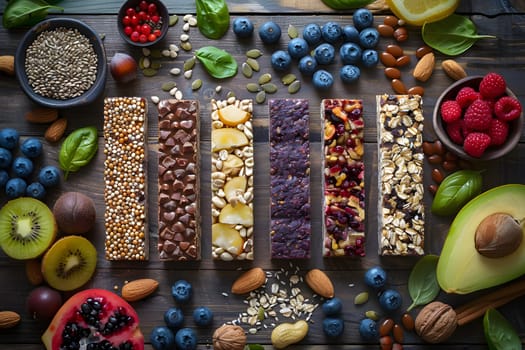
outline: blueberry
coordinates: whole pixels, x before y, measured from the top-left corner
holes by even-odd
[[[367,49],[363,51],[363,52],[361,60],[363,65],[364,66],[369,68],[377,65],[379,61],[379,57],[376,50],[371,49]]]
[[[33,163],[29,158],[23,157],[16,157],[13,161],[12,165],[12,169],[15,175],[22,178],[26,178],[32,174],[33,170]]]
[[[353,15],[353,22],[355,26],[358,30],[361,30],[372,26],[374,18],[372,13],[370,10],[363,8],[356,10]]]
[[[2,169],[1,171],[0,169],[0,188],[4,188],[4,187],[9,179],[9,175],[8,172]]]
[[[356,64],[360,62],[361,61],[362,51],[361,47],[358,44],[354,43],[346,43],[340,46],[340,54],[341,60],[343,64]]]
[[[254,28],[253,24],[250,19],[243,17],[239,17],[234,20],[232,25],[233,31],[239,38],[246,38],[251,36],[254,30]]]
[[[42,151],[42,144],[39,139],[33,138],[27,138],[22,144],[20,149],[25,156],[29,158],[35,158],[41,155]]]
[[[46,191],[44,187],[41,183],[37,182],[34,182],[27,186],[26,191],[26,195],[40,200],[43,200],[46,194]]]
[[[211,325],[213,320],[213,312],[207,307],[198,307],[194,309],[193,314],[193,318],[196,325],[199,326],[205,327]]]
[[[347,25],[343,27],[343,41],[346,42],[350,42],[359,43],[359,32],[355,26],[351,25]]]
[[[44,166],[39,172],[38,177],[38,181],[47,188],[57,186],[60,180],[60,173],[58,169],[54,166]]]
[[[183,304],[181,303],[186,303],[191,299],[192,293],[192,285],[188,282],[185,280],[178,280],[173,284],[172,289],[172,295],[177,302]]]
[[[323,313],[327,316],[336,316],[340,314],[342,310],[342,303],[341,299],[335,297],[325,301],[322,305],[322,309]]]
[[[12,160],[12,155],[10,151],[8,149],[0,147],[0,169],[6,169],[10,167]]]
[[[333,78],[332,74],[327,71],[320,69],[322,70],[317,70],[313,75],[313,80],[312,80],[314,87],[322,90],[326,90],[330,88],[333,84]]]
[[[303,38],[307,41],[309,45],[316,45],[320,43],[322,38],[322,35],[321,28],[318,24],[312,23],[306,25],[303,30]]]
[[[328,43],[324,43],[319,45],[314,49],[314,56],[318,64],[327,65],[333,63],[335,58],[335,50],[334,46]]]
[[[177,331],[175,338],[175,342],[177,350],[193,350],[197,348],[197,337],[195,332],[190,328],[182,328]]]
[[[328,22],[323,25],[321,29],[322,37],[326,42],[331,43],[335,43],[339,42],[342,38],[342,29],[340,25],[338,23],[334,22]]]
[[[328,317],[323,320],[323,331],[325,335],[331,338],[334,338],[339,336],[343,333],[344,329],[344,322],[342,318]]]
[[[22,196],[25,195],[26,191],[27,185],[26,181],[20,178],[12,178],[7,181],[7,182],[5,186],[5,192],[8,198],[17,198]]]
[[[152,345],[155,350],[169,350],[174,349],[175,345],[175,336],[171,330],[167,327],[163,326],[156,326],[151,332],[150,336],[150,340]]]
[[[177,307],[170,307],[169,309],[165,311],[164,316],[164,320],[167,326],[171,329],[178,329],[182,326],[184,321],[184,317],[183,313],[181,309]]]
[[[379,266],[376,266],[371,268],[366,271],[364,277],[364,281],[366,285],[373,288],[378,289],[382,288],[386,284],[387,278],[387,274],[385,270]]]
[[[5,128],[0,130],[0,147],[2,147],[8,149],[13,149],[18,145],[19,139],[19,132],[12,128]]]
[[[344,65],[340,70],[340,77],[343,83],[353,83],[359,80],[360,76],[360,68],[354,65]]]
[[[360,32],[359,36],[359,40],[362,47],[370,49],[376,47],[379,41],[379,32],[374,28],[365,28]]]
[[[271,59],[271,64],[274,69],[279,71],[283,71],[288,69],[291,65],[291,56],[286,51],[282,50],[277,50],[272,54]]]
[[[288,44],[288,52],[292,58],[299,59],[307,55],[309,51],[309,46],[307,42],[307,41],[302,38],[295,38],[291,40],[290,40]]]
[[[317,62],[312,56],[308,55],[303,57],[299,60],[298,68],[301,73],[310,76],[316,71],[317,67]]]
[[[391,289],[386,290],[380,294],[379,298],[379,302],[381,306],[384,310],[388,312],[392,312],[398,310],[401,306],[402,302],[402,298],[399,292],[395,290]]]
[[[259,35],[264,44],[273,44],[278,42],[280,38],[281,34],[281,29],[277,23],[270,21],[263,23],[259,29]]]
[[[379,338],[379,334],[377,325],[376,321],[373,320],[368,318],[366,318],[360,321],[359,332],[361,337],[366,340],[376,340]]]

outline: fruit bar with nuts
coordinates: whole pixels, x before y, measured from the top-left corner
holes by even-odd
[[[146,201],[147,190],[146,186],[147,158],[146,144],[147,104],[143,98],[137,97],[114,97],[104,99],[104,123],[103,127],[105,160],[104,165],[104,170],[105,227],[106,232],[105,245],[105,255],[107,260],[148,260],[148,237]]]
[[[212,255],[214,259],[227,261],[236,260],[253,260],[253,229],[254,217],[253,212],[254,178],[254,153],[252,120],[253,104],[251,99],[239,100],[232,97],[222,101],[212,100],[211,159],[211,180],[212,248]]]
[[[182,100],[171,99],[160,101],[158,105],[159,123],[158,194],[158,218],[159,234],[157,246],[160,260],[173,260],[177,261],[200,260],[201,256],[201,229],[200,225],[199,186],[200,182],[199,169],[199,138],[200,130],[199,105],[197,100]]]
[[[424,120],[421,95],[390,95],[376,95],[378,138],[378,190],[379,194],[378,211],[379,255],[424,255],[424,213],[423,196],[424,192],[423,177],[423,163],[424,155],[422,147],[422,138]]]
[[[275,99],[269,101],[270,173],[270,223],[271,257],[276,259],[310,258],[311,227],[310,212],[310,196],[309,123],[309,110],[308,101],[303,99]]]
[[[365,169],[363,159],[364,149],[363,138],[364,132],[363,105],[361,100],[343,99],[324,99],[321,103],[321,112],[323,136],[322,142],[323,148],[322,159],[323,219],[322,223],[323,239],[323,257],[357,256],[365,256],[365,184],[364,173]]]

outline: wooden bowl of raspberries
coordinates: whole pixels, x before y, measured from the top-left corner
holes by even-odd
[[[441,94],[436,103],[433,115],[433,127],[438,137],[445,146],[460,157],[467,160],[480,161],[490,160],[502,157],[514,149],[518,143],[521,136],[524,118],[521,104],[514,93],[507,87],[505,79],[497,73],[492,72],[482,76],[470,76],[455,82]]]

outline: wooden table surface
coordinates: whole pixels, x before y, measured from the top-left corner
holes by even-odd
[[[170,293],[171,284],[179,279],[186,279],[192,283],[196,293],[190,305],[185,307],[186,325],[192,326],[191,315],[192,308],[201,305],[210,307],[215,313],[213,328],[197,329],[200,348],[206,348],[216,327],[235,318],[247,309],[242,296],[224,295],[242,269],[259,266],[268,271],[296,271],[301,275],[312,268],[324,269],[334,282],[336,295],[344,300],[345,333],[339,340],[329,340],[322,333],[322,313],[319,309],[314,313],[308,336],[295,349],[362,349],[379,347],[373,342],[362,341],[358,333],[358,325],[366,310],[379,310],[377,298],[372,294],[369,302],[362,306],[354,306],[353,299],[357,293],[367,290],[363,283],[363,274],[366,269],[379,264],[389,272],[389,285],[403,293],[403,309],[410,304],[407,282],[410,271],[417,259],[406,257],[380,258],[377,254],[377,231],[376,204],[378,199],[375,95],[392,92],[381,65],[364,70],[358,84],[343,87],[338,78],[330,91],[316,91],[307,79],[302,79],[302,88],[294,97],[308,99],[310,104],[311,128],[311,187],[313,235],[312,258],[302,261],[273,261],[269,259],[268,220],[268,188],[269,184],[268,143],[268,106],[254,104],[256,176],[255,187],[255,260],[251,262],[216,262],[211,259],[209,158],[210,138],[210,97],[223,98],[230,89],[240,98],[255,98],[244,88],[248,80],[239,72],[235,78],[222,81],[212,80],[199,65],[195,68],[192,80],[168,75],[171,68],[180,67],[191,54],[182,52],[177,59],[164,59],[159,74],[153,77],[140,77],[131,83],[119,85],[108,75],[104,96],[135,96],[169,98],[161,89],[161,83],[175,79],[185,98],[199,100],[201,108],[202,189],[201,193],[203,238],[202,261],[189,263],[160,262],[156,253],[157,232],[156,176],[157,116],[155,105],[150,103],[148,115],[149,165],[149,223],[151,256],[148,262],[109,262],[104,259],[103,138],[99,138],[99,151],[91,164],[61,183],[60,187],[47,196],[46,201],[50,206],[63,191],[74,190],[84,192],[95,200],[98,217],[96,227],[88,236],[98,249],[99,255],[95,277],[85,286],[112,289],[128,280],[145,277],[156,278],[160,283],[158,291],[146,300],[133,303],[141,318],[141,326],[147,340],[152,328],[163,323],[163,312],[174,303]],[[321,98],[361,98],[364,102],[367,223],[367,254],[364,258],[324,259],[321,254],[320,207],[321,190],[319,105]],[[482,75],[490,71],[500,72],[523,104],[525,97],[525,1],[463,0],[457,13],[471,15],[480,33],[496,35],[496,39],[479,41],[468,51],[457,59],[470,75]],[[257,27],[265,21],[274,19],[284,30],[279,46],[284,48],[287,42],[286,29],[290,23],[300,29],[312,21],[321,24],[331,20],[344,24],[351,23],[351,12],[333,12],[317,0],[294,0],[245,1],[236,0],[227,2],[233,17],[244,15],[249,17]],[[41,349],[40,337],[47,324],[32,320],[25,311],[25,297],[32,288],[24,275],[24,262],[15,261],[0,252],[0,310],[9,309],[23,314],[21,324],[12,330],[0,331],[0,349]],[[116,0],[79,1],[63,0],[65,12],[56,16],[69,16],[83,20],[101,34],[105,34],[105,48],[108,60],[117,52],[126,52],[139,59],[142,52],[125,44],[117,33],[116,14],[121,2]],[[42,137],[46,126],[27,123],[22,116],[34,107],[22,92],[15,78],[0,74],[0,126],[17,128],[23,136]],[[519,146],[503,158],[483,164],[483,190],[508,183],[525,183],[525,134],[521,135]],[[431,117],[437,97],[452,82],[438,66],[447,57],[437,53],[438,67],[429,81],[424,84],[425,140],[435,140]],[[276,82],[279,75],[270,68],[269,56],[274,48],[263,46],[256,35],[252,41],[239,43],[230,29],[224,38],[211,44],[227,50],[241,63],[248,48],[259,48],[265,53],[259,60],[262,66],[260,73],[271,72]],[[439,254],[451,220],[430,214],[431,195],[426,192],[426,253]],[[481,320],[460,328],[447,343],[433,348],[446,349],[486,349]],[[67,133],[81,126],[95,125],[101,133],[103,102],[101,98],[90,106],[61,111],[68,121]],[[499,309],[513,322],[523,340],[525,336],[525,299],[521,298]],[[7,30],[0,28],[0,55],[13,55],[25,29]],[[171,13],[182,15],[195,12],[193,1],[165,1]],[[423,44],[419,29],[411,28],[409,40],[402,45],[406,53],[414,57],[414,51]],[[271,327],[248,336],[249,343],[265,344],[269,350]],[[180,20],[169,32],[160,48],[179,43],[182,25]],[[57,164],[58,145],[44,142],[44,163]],[[421,339],[413,333],[405,333],[405,349],[426,348]],[[457,307],[473,297],[446,295],[442,291],[438,298]],[[189,33],[194,49],[209,44],[194,27]],[[410,73],[414,65],[414,58],[409,68],[404,68],[403,79],[410,85],[415,83]],[[205,82],[200,90],[192,92],[190,84],[197,77]],[[290,97],[279,82],[279,90],[272,98]],[[429,164],[425,161],[425,186],[431,184]],[[381,38],[378,50],[383,49],[392,40]],[[313,295],[307,286],[302,286],[304,296]],[[223,86],[221,94],[214,94],[214,88],[219,84]],[[376,18],[376,23],[382,23],[382,10]],[[337,63],[328,69],[337,72]],[[1,8],[7,1],[0,0]],[[292,71],[300,75],[295,66]]]

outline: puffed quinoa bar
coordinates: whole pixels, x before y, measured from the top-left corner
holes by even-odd
[[[104,153],[106,158],[104,162],[104,196],[106,208],[105,213],[105,227],[106,231],[105,246],[105,257],[109,260],[148,260],[148,237],[146,201],[147,185],[146,176],[147,166],[146,162],[147,156],[146,144],[147,104],[144,98],[136,97],[113,97],[104,99],[104,124],[103,128],[104,142]]]
[[[379,248],[379,255],[424,255],[424,211],[423,196],[424,192],[423,177],[423,163],[424,155],[422,150],[423,126],[422,98],[418,95],[390,95],[386,94],[376,96],[377,108],[378,138],[379,198],[378,214]]]

